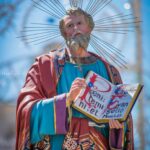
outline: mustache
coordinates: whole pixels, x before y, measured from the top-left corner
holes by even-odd
[[[87,42],[89,42],[90,38],[90,35],[88,34],[77,33],[75,34],[74,35],[74,36],[67,39],[67,41],[72,42],[74,41],[78,43]]]
[[[73,34],[71,38],[74,38],[81,35],[83,36],[84,35],[80,30],[76,30]]]

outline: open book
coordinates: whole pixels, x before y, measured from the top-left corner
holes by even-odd
[[[73,108],[77,109],[77,110],[86,115],[93,120],[98,123],[105,123],[109,121],[109,119],[117,119],[121,121],[125,121],[127,119],[128,115],[132,109],[142,90],[143,86],[139,84],[123,84],[115,85],[110,82],[97,74],[91,71],[87,75],[86,79],[87,87],[82,89],[79,94],[76,98],[73,104]]]

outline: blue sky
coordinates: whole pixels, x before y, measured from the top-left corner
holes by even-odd
[[[150,82],[150,71],[149,67],[150,61],[150,1],[148,0],[142,0],[142,18],[143,22],[142,25],[143,23],[142,30],[142,34],[143,50],[144,50],[143,55],[143,67],[145,72],[144,79],[145,77],[145,81],[148,81],[149,84]],[[147,89],[149,87],[148,85]],[[146,82],[144,82],[146,83],[148,83]]]

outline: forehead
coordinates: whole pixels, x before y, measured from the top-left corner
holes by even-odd
[[[79,15],[68,15],[64,16],[63,21],[64,21],[64,25],[65,25],[71,22],[82,20],[82,21],[86,21],[85,16],[81,14]]]

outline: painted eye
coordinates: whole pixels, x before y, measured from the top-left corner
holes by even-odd
[[[73,24],[69,24],[68,27],[69,28],[73,27]]]
[[[78,25],[81,25],[83,23],[79,22],[78,21]]]

